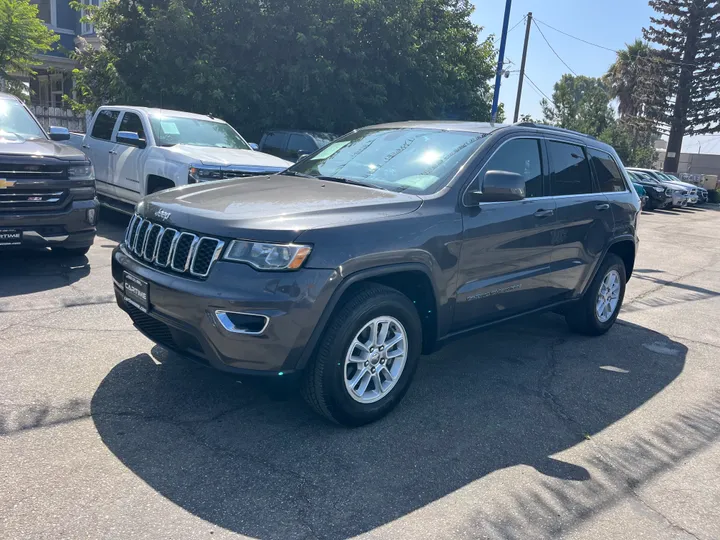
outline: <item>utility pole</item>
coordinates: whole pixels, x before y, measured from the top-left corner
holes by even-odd
[[[493,100],[491,112],[492,118],[492,122],[495,123],[497,115],[499,98],[499,94],[503,69],[504,56],[509,22],[512,0],[506,0],[506,4],[501,39],[495,85]]]
[[[532,12],[529,12],[526,17],[527,20],[525,37],[520,70],[520,79],[518,85],[516,103],[513,122],[517,124],[519,114],[523,85],[524,81],[527,52],[532,21]]]

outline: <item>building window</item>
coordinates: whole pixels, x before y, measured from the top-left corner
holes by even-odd
[[[56,0],[31,0],[30,4],[35,4],[38,8],[38,17],[47,24],[53,27],[57,26],[57,9]]]
[[[94,25],[90,23],[83,22],[81,26],[81,35],[87,35],[95,33]],[[82,0],[82,5],[95,6],[100,6],[105,0]],[[88,13],[84,8],[81,12],[81,17],[85,17]]]

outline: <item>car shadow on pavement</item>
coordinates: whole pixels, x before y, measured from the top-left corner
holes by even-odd
[[[344,538],[373,530],[443,498],[493,472],[517,465],[531,466],[554,482],[584,485],[597,481],[590,466],[553,457],[559,452],[587,442],[592,436],[628,415],[666,388],[682,372],[688,348],[661,334],[630,323],[618,323],[606,336],[591,339],[569,333],[561,317],[547,313],[453,342],[432,356],[423,358],[415,380],[404,401],[391,415],[373,425],[351,430],[328,424],[308,410],[295,391],[268,391],[267,383],[241,381],[198,365],[156,347],[153,356],[143,354],[119,363],[100,384],[91,402],[91,414],[103,442],[124,465],[157,492],[189,512],[217,526],[255,538]],[[642,459],[632,446],[625,449],[629,463]],[[514,485],[512,491],[525,498],[522,485]],[[491,503],[480,496],[474,509]],[[514,523],[496,522],[497,527],[511,529]]]
[[[130,216],[121,213],[108,208],[103,207],[100,214],[100,218],[97,226],[98,236],[111,240],[112,242],[119,243],[123,241],[126,229],[130,220]]]
[[[87,256],[63,255],[55,253],[48,249],[38,249],[36,250],[16,250],[1,252],[0,275],[0,298],[27,294],[66,287],[90,275],[91,266]]]

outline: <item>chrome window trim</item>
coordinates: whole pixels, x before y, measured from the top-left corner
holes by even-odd
[[[221,310],[215,310],[215,316],[225,330],[231,333],[254,336],[258,336],[263,334],[269,325],[270,319],[267,315],[244,312],[236,312]],[[236,327],[229,318],[228,314],[246,315],[247,316],[263,318],[265,319],[265,323],[262,329],[257,332],[250,332],[245,330],[241,330]]]

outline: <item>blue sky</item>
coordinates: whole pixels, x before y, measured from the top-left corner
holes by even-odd
[[[638,38],[642,38],[642,27],[650,25],[650,17],[654,12],[645,0],[603,0],[599,2],[588,0],[513,0],[509,27],[511,28],[529,12],[533,12],[533,17],[558,29],[592,42],[613,49],[619,49]],[[598,77],[605,73],[616,57],[614,53],[579,42],[540,24],[540,28],[549,42],[563,60],[579,75]],[[548,96],[552,96],[553,86],[563,74],[570,72],[548,47],[534,24],[531,30],[526,69],[527,76]],[[472,21],[483,27],[481,38],[493,33],[499,38],[502,28],[505,0],[472,0],[476,8]],[[519,70],[525,29],[523,22],[508,34],[505,59],[514,62],[505,69]],[[503,78],[500,99],[505,105],[507,121],[512,121],[519,76],[516,70],[507,79]],[[699,145],[703,153],[720,153],[720,134],[713,136],[686,138],[683,145],[683,152],[698,152]],[[542,117],[540,102],[542,97],[525,81],[520,112],[538,118]]]

